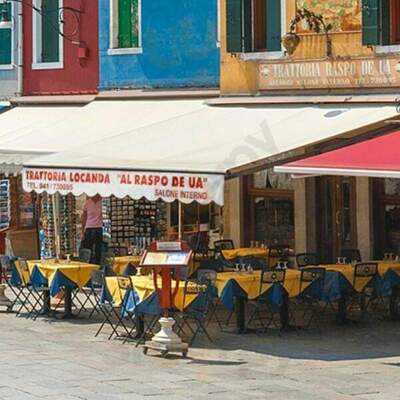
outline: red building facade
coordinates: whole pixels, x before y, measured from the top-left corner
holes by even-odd
[[[40,10],[40,13],[28,6],[23,6],[23,47],[24,95],[77,94],[97,93],[99,74],[98,49],[98,0],[31,0],[33,6]],[[58,30],[64,33],[68,38],[61,36]]]

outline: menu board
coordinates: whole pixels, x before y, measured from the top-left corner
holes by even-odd
[[[190,257],[190,253],[186,252],[147,252],[142,263],[143,266],[184,266],[188,265]]]
[[[4,179],[6,180],[0,180],[0,230],[8,229],[10,225],[10,183],[8,179]]]

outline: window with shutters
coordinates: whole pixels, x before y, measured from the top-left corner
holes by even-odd
[[[10,23],[5,25],[5,26],[0,28],[0,69],[8,68],[12,63],[12,39],[13,33],[12,35],[13,25],[11,21]],[[0,15],[4,10],[5,7],[8,15],[12,15],[11,4],[9,3],[7,4],[0,4]]]
[[[228,52],[281,52],[281,42],[284,13],[285,0],[227,0],[227,48]]]
[[[59,32],[62,31],[62,25],[60,21],[60,16],[59,11],[62,6],[62,0],[33,0],[34,6],[40,9],[42,13],[33,12],[32,16],[33,20],[33,33],[32,37],[33,47],[33,69],[48,69],[63,68],[63,39]]]
[[[363,33],[363,44],[368,45],[387,46],[400,44],[400,0],[362,0]]]
[[[110,48],[108,52],[110,55],[117,54],[130,54],[141,53],[141,0],[110,0]]]

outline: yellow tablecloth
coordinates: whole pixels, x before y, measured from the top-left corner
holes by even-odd
[[[268,256],[268,249],[260,248],[239,248],[235,249],[227,250],[222,250],[222,254],[225,259],[228,260],[232,260],[239,257],[244,257],[251,256],[263,258]]]
[[[32,273],[33,268],[36,266],[44,277],[48,280],[50,286],[53,279],[57,272],[61,272],[64,276],[77,285],[78,288],[81,288],[87,284],[90,280],[92,271],[101,268],[97,265],[82,262],[74,261],[68,262],[64,260],[57,262],[54,260],[49,261],[49,260],[43,262],[40,260],[32,260],[27,262],[30,273]]]
[[[146,300],[151,294],[155,292],[154,282],[152,276],[131,276],[132,287],[138,295],[140,302]],[[106,285],[108,292],[113,299],[114,305],[119,306],[121,305],[127,290],[120,289],[118,282],[118,277],[106,277]],[[176,307],[181,311],[187,307],[197,298],[198,294],[187,294],[186,300],[184,294],[184,288],[185,284],[182,280],[179,284],[179,288],[175,300]],[[161,287],[161,281],[159,281],[159,287]],[[192,288],[197,286],[193,284]]]
[[[219,297],[220,296],[227,283],[231,280],[235,280],[246,293],[250,300],[257,298],[261,294],[269,290],[272,285],[268,284],[263,284],[262,290],[260,292],[261,271],[255,271],[251,273],[245,272],[228,272],[218,273],[216,283]],[[290,298],[297,297],[300,293],[300,278],[301,272],[297,270],[288,269],[285,276],[284,287]],[[302,285],[302,291],[308,287],[309,283]]]
[[[133,264],[136,267],[140,266],[139,265],[141,260],[141,256],[137,255],[130,255],[132,256],[127,256],[115,257],[113,260],[113,271],[118,275],[122,275],[129,264]]]
[[[329,264],[319,266],[324,268],[328,271],[334,271],[339,272],[346,277],[350,284],[354,286],[355,267],[351,264]],[[389,270],[394,270],[400,274],[400,262],[384,261],[371,261],[371,263],[378,263],[378,273],[381,277]],[[361,292],[369,282],[370,282],[371,278],[366,278],[358,277],[356,281],[354,289],[357,291]]]

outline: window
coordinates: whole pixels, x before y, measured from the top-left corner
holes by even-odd
[[[281,51],[282,21],[284,14],[283,10],[284,0],[227,0],[227,52],[261,52],[268,51],[270,52]]]
[[[62,6],[62,0],[34,0],[35,7],[42,9],[42,14],[33,11],[33,68],[62,68],[63,37],[57,32],[63,28],[62,27],[59,16],[59,10]]]
[[[4,66],[8,66],[12,64],[12,21],[5,27],[0,29],[0,68]],[[7,15],[12,15],[11,8],[11,4],[10,3],[6,4],[0,4],[0,14],[6,8]]]
[[[266,170],[247,176],[244,180],[244,187],[243,185],[245,199],[244,206],[244,217],[246,221],[244,228],[244,237],[247,244],[256,241],[259,246],[262,242],[268,246],[278,244],[285,245],[294,249],[295,242],[294,238],[295,234],[294,219],[294,198],[293,183],[289,176],[274,173],[273,170]]]
[[[138,53],[141,46],[141,0],[110,0],[111,9],[110,16],[110,47],[109,54],[125,54]]]
[[[400,0],[362,0],[363,4],[363,15],[363,45],[387,45],[400,44]]]

